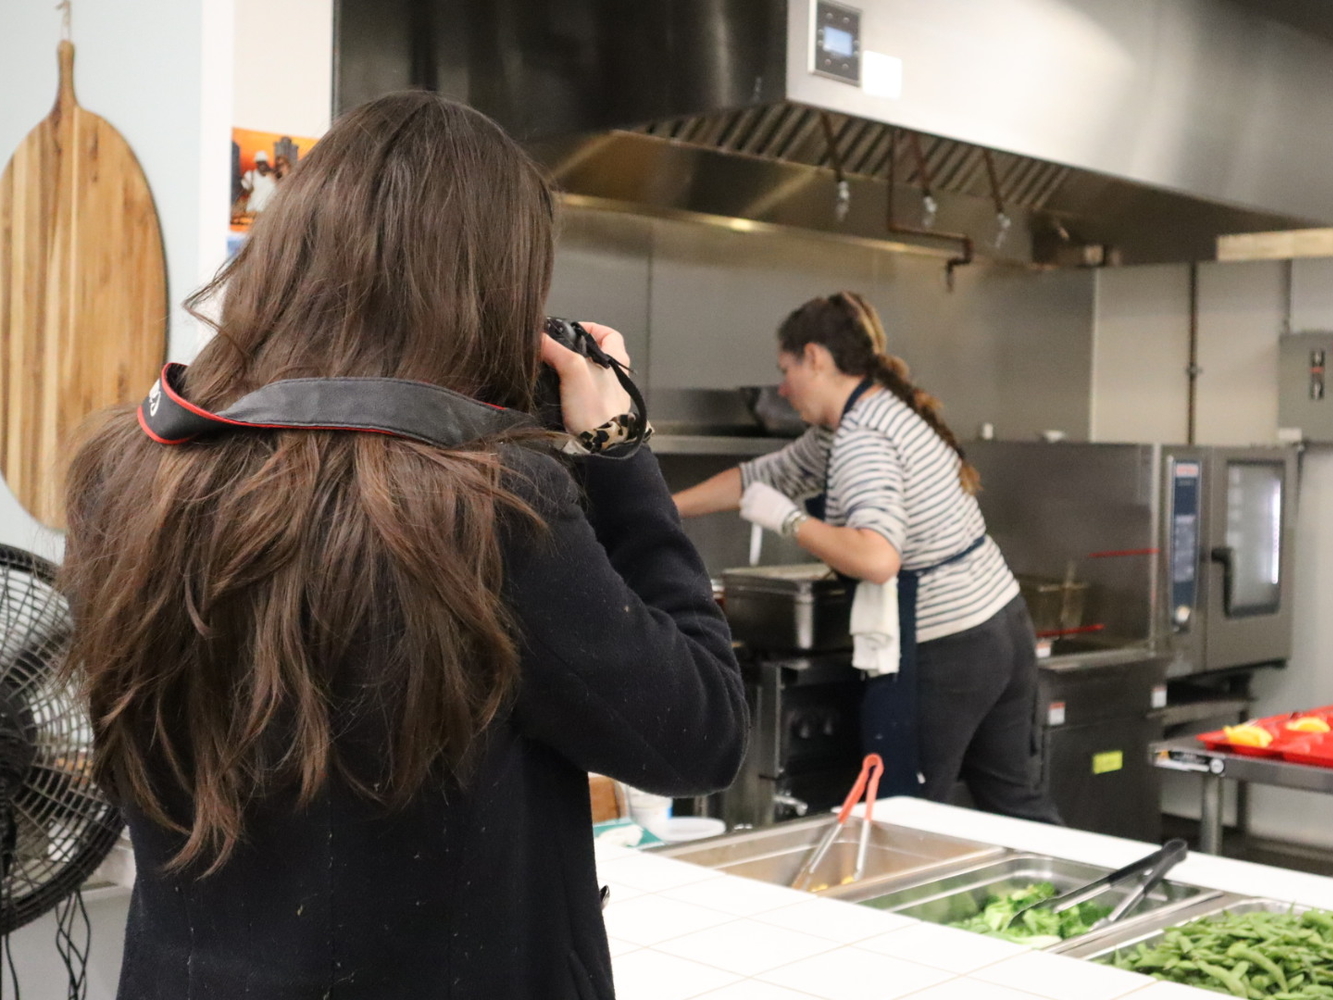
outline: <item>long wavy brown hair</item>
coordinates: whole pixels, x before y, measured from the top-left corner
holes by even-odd
[[[807,343],[818,343],[828,349],[839,370],[845,374],[872,378],[911,408],[959,457],[959,481],[966,493],[975,494],[980,490],[980,473],[968,462],[957,439],[942,417],[940,400],[913,384],[908,366],[902,359],[887,352],[887,339],[877,312],[865,298],[853,292],[843,291],[830,296],[812,299],[793,311],[778,328],[778,340],[781,351],[799,356]]]
[[[62,580],[77,621],[68,667],[87,687],[95,730],[95,773],[112,795],[182,836],[172,867],[215,871],[243,839],[248,806],[281,790],[308,804],[335,770],[363,793],[391,807],[405,803],[435,772],[464,777],[470,749],[507,700],[518,675],[513,626],[501,598],[500,527],[536,516],[506,486],[496,441],[448,450],[376,434],[323,431],[246,431],[179,446],[161,446],[144,435],[129,407],[106,413],[73,459],[67,482],[68,536]],[[469,109],[422,91],[375,99],[343,116],[295,168],[227,267],[187,304],[222,300],[215,336],[188,369],[187,397],[214,410],[275,379],[375,375],[435,383],[495,405],[531,409],[542,313],[552,268],[552,195],[537,167],[492,121]],[[349,719],[368,719],[379,740],[374,773],[354,773],[338,753]]]

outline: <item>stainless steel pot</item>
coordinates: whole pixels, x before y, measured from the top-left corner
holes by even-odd
[[[768,434],[786,436],[798,436],[806,431],[806,424],[788,401],[779,394],[777,385],[740,387],[739,391],[749,411],[756,421]]]
[[[851,592],[823,563],[782,566],[754,567],[725,570],[722,575],[726,613],[734,638],[755,649],[770,650],[831,651],[851,648],[849,631]]]

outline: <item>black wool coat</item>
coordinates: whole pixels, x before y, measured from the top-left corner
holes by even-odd
[[[550,456],[518,449],[506,459],[518,491],[535,505],[551,528],[546,538],[517,533],[505,541],[506,593],[520,626],[521,680],[511,709],[490,728],[476,771],[462,788],[444,781],[423,789],[406,810],[386,813],[333,777],[313,805],[297,811],[290,800],[260,803],[249,816],[245,841],[222,870],[207,878],[162,872],[181,842],[132,808],[126,809],[138,866],[125,943],[119,1000],[524,1000],[608,1000],[615,994],[594,866],[586,773],[599,772],[655,793],[685,797],[724,788],[732,781],[744,755],[748,719],[739,671],[703,565],[684,533],[654,457],[645,449],[630,459],[590,458],[581,462],[584,502],[567,468]]]

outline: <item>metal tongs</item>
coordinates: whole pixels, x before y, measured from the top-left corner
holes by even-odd
[[[864,793],[866,801],[855,867],[850,881],[859,881],[864,871],[873,816],[873,808],[877,795],[879,781],[884,769],[882,758],[877,753],[865,756],[858,778],[846,798],[837,818],[793,879],[791,886],[798,889],[804,888],[815,870],[823,859],[839,834],[844,828],[853,808]]]
[[[1187,842],[1177,837],[1169,841],[1160,850],[1096,880],[1057,896],[1026,905],[1015,912],[1000,930],[1008,929],[1026,911],[1039,908],[1058,913],[1065,911],[1100,894],[1113,886],[1142,875],[1142,881],[1121,900],[1110,913],[1093,924],[1091,930],[1097,930],[1121,918],[1141,902],[1187,854]]]

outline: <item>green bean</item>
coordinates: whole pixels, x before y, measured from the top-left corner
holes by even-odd
[[[1280,913],[1224,914],[1217,918],[1196,921],[1167,931],[1151,945],[1147,941],[1115,954],[1109,960],[1118,967],[1151,975],[1159,979],[1259,1000],[1333,1000],[1333,912],[1312,910],[1301,914],[1293,912]]]
[[[1284,971],[1268,957],[1248,947],[1237,947],[1233,945],[1228,954],[1240,959],[1244,959],[1264,969],[1278,984],[1284,991],[1288,989],[1288,982]]]
[[[1302,920],[1307,926],[1312,925],[1326,932],[1333,933],[1333,916],[1321,911],[1312,910],[1302,914]]]
[[[1198,964],[1200,969],[1225,986],[1232,995],[1249,999],[1249,991],[1247,986],[1230,971],[1219,966],[1200,960]]]

